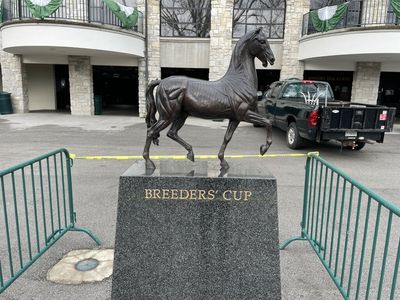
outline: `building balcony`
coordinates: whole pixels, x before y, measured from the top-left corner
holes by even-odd
[[[48,56],[67,55],[102,56],[144,57],[143,13],[139,12],[136,24],[129,28],[123,28],[121,22],[103,2],[98,0],[85,0],[63,1],[60,7],[51,15],[40,19],[33,16],[24,0],[3,0],[3,22],[1,26],[3,51],[15,54]]]
[[[396,15],[391,6],[389,1],[385,0],[381,0],[373,4],[368,4],[364,1],[351,1],[341,21],[337,23],[335,27],[329,30],[319,31],[314,24],[311,17],[311,13],[303,15],[303,27],[299,50],[299,60],[313,60],[317,61],[326,60],[338,60],[350,62],[364,61],[383,62],[398,61],[400,58],[400,19]]]

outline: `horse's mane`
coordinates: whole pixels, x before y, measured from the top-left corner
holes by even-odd
[[[232,66],[236,69],[238,68],[240,63],[241,63],[240,56],[243,50],[246,46],[249,41],[254,39],[259,33],[261,29],[256,29],[256,30],[249,32],[246,34],[241,38],[239,40],[235,46],[232,56],[232,57],[228,70],[230,70]]]

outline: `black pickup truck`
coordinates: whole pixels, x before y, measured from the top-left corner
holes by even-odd
[[[289,148],[296,149],[300,147],[304,139],[319,142],[333,140],[341,142],[343,147],[359,150],[363,148],[367,142],[383,142],[385,132],[392,132],[396,108],[335,100],[331,88],[327,82],[295,79],[290,79],[285,81],[278,81],[271,84],[269,88],[258,103],[258,110],[269,118],[274,126],[286,131],[287,144]]]

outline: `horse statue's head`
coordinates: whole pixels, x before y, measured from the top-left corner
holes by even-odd
[[[259,59],[264,67],[267,67],[269,62],[272,66],[275,62],[275,58],[271,49],[269,43],[265,34],[263,33],[262,28],[259,28],[254,31],[249,33],[248,48],[250,54]]]

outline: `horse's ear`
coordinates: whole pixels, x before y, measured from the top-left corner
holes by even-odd
[[[255,33],[258,34],[262,31],[262,27],[260,27],[256,29]]]

